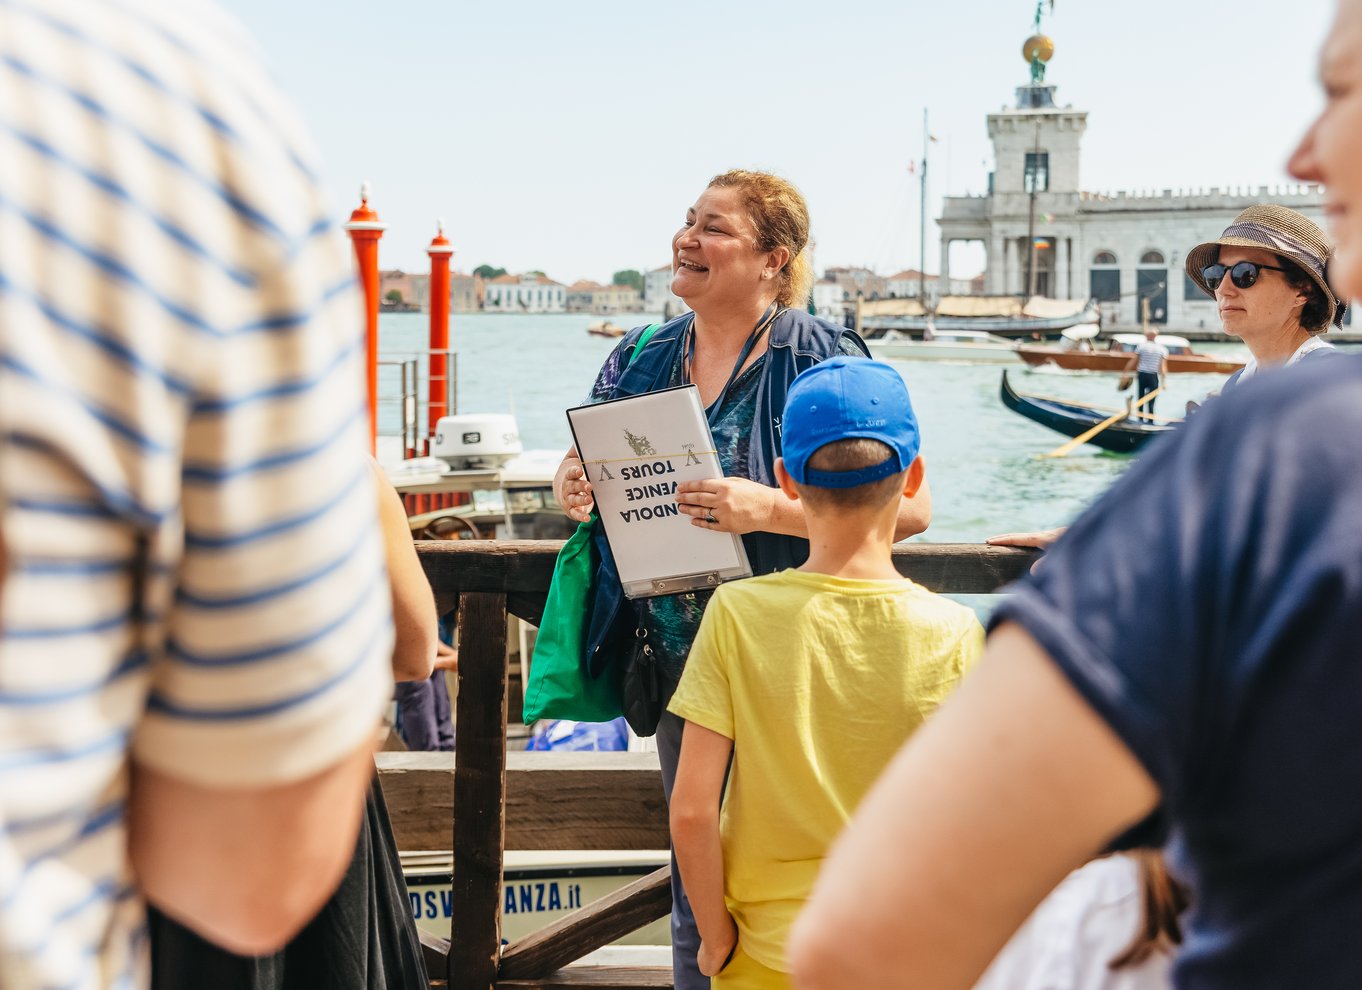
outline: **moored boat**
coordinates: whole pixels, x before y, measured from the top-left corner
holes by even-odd
[[[1019,393],[1012,388],[1005,370],[1001,379],[1000,393],[1003,404],[1014,412],[1066,436],[1078,437],[1114,415],[1120,414],[1120,410],[1103,409],[1064,399]],[[1128,415],[1097,433],[1086,442],[1106,450],[1119,453],[1133,453],[1151,439],[1170,431],[1183,421],[1153,417],[1143,419]]]
[[[564,513],[553,495],[552,482],[562,454],[555,450],[520,451],[494,464],[451,463],[435,457],[408,460],[388,472],[394,487],[403,495],[463,493],[469,497],[462,504],[413,513],[408,520],[413,535],[420,539],[566,539],[576,526]]]
[[[626,329],[608,320],[601,320],[588,325],[586,329],[588,334],[593,335],[614,338],[621,337],[626,333]]]
[[[915,339],[898,331],[889,331],[884,336],[867,341],[873,357],[906,360],[933,360],[970,363],[1011,364],[1017,360],[1015,341],[977,330],[938,330],[928,339]]]
[[[1027,365],[1038,366],[1049,364],[1067,370],[1083,370],[1109,372],[1126,371],[1131,358],[1145,338],[1139,333],[1121,333],[1113,335],[1106,350],[1095,350],[1086,345],[1090,337],[1066,332],[1060,345],[1019,344],[1015,352]],[[1168,349],[1168,373],[1203,373],[1230,374],[1242,368],[1245,361],[1233,358],[1194,352],[1187,338],[1161,333],[1155,340]]]
[[[1098,325],[1099,313],[1096,303],[1090,300],[1051,299],[1038,296],[1026,300],[1013,296],[943,296],[930,310],[917,298],[902,298],[862,301],[859,305],[860,328],[864,337],[872,339],[894,329],[903,332],[922,332],[930,328],[937,334],[954,330],[975,330],[1015,339],[1037,339],[1057,336],[1065,329],[1076,326]]]

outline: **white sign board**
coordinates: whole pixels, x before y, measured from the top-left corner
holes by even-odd
[[[568,418],[625,591],[631,599],[714,587],[723,582],[752,574],[740,536],[693,527],[692,517],[680,512],[674,496],[679,482],[723,477],[723,473],[696,386],[690,385],[569,409]]]

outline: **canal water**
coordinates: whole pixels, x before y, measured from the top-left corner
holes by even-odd
[[[907,382],[922,429],[922,450],[934,504],[932,527],[920,539],[935,542],[979,542],[989,535],[1016,530],[1046,529],[1070,521],[1134,461],[1128,456],[1110,454],[1086,445],[1063,459],[1041,458],[1066,439],[1005,409],[999,398],[1000,366],[893,361]],[[451,347],[458,352],[458,399],[460,412],[509,412],[515,414],[525,448],[565,449],[571,439],[563,410],[582,401],[615,341],[586,334],[585,325],[600,318],[584,314],[455,314],[451,326]],[[1118,408],[1124,401],[1112,375],[1029,369],[1019,361],[1007,371],[1016,389]],[[380,356],[399,356],[425,349],[428,324],[425,314],[383,314],[380,319]],[[1159,415],[1180,416],[1187,400],[1200,400],[1221,386],[1223,375],[1169,375],[1169,389],[1158,397]],[[1207,344],[1196,349],[1243,356],[1248,352],[1237,344]],[[628,327],[655,321],[656,315],[613,316],[614,323]],[[380,393],[396,393],[395,368],[383,367]],[[379,432],[395,431],[397,409],[384,409]]]

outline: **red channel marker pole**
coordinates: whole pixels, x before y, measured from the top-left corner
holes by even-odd
[[[376,453],[377,415],[378,308],[379,304],[378,242],[387,226],[380,222],[377,214],[369,205],[369,187],[367,182],[360,187],[361,205],[352,212],[350,219],[344,226],[352,241],[355,252],[359,277],[364,294],[366,321],[366,360],[369,414],[369,425],[371,454]]]
[[[452,370],[448,360],[450,309],[450,260],[454,252],[444,234],[443,221],[439,221],[437,232],[427,250],[430,261],[429,306],[429,325],[428,420],[427,453],[437,431],[438,420],[443,416],[452,414],[453,410],[446,408],[449,386],[448,377]]]

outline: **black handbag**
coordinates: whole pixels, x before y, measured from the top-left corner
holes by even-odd
[[[640,624],[636,630],[634,644],[624,665],[620,689],[623,714],[632,731],[641,738],[655,735],[658,724],[675,687],[660,668],[657,656],[648,642],[648,631]]]

